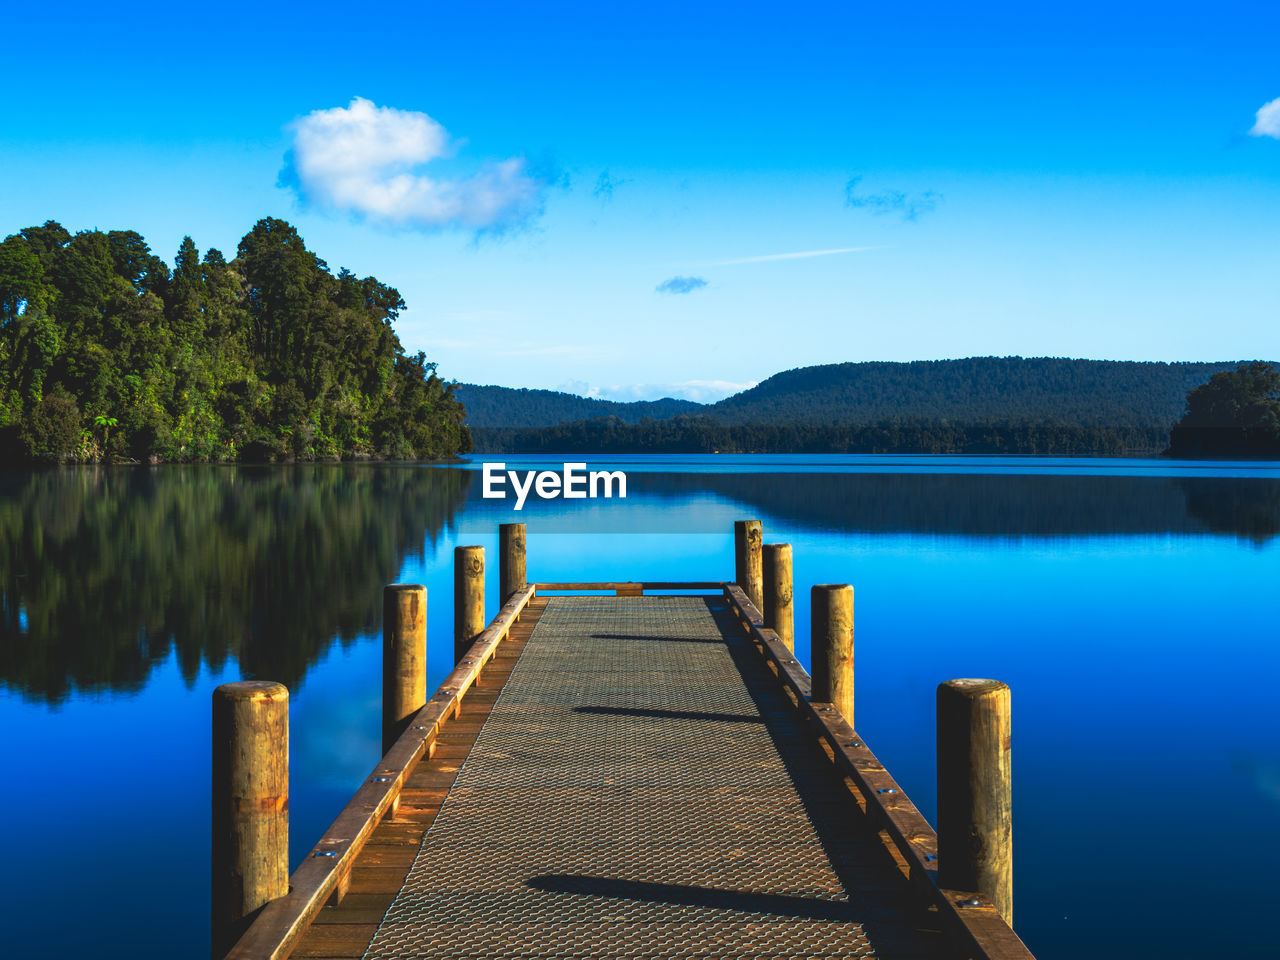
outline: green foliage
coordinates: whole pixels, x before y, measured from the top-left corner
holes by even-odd
[[[46,463],[63,462],[74,458],[81,445],[80,413],[74,402],[64,396],[48,396],[34,406],[21,425],[20,436],[26,456],[32,461]]]
[[[1280,369],[1269,363],[1253,362],[1214,374],[1207,382],[1191,390],[1187,395],[1185,415],[1171,432],[1170,453],[1177,456],[1249,456],[1280,457]]]
[[[37,459],[192,461],[252,459],[420,459],[445,457],[471,448],[462,406],[425,357],[406,355],[391,325],[405,305],[396,289],[343,270],[335,277],[287,222],[265,218],[242,240],[230,264],[214,249],[201,256],[190,236],[183,239],[171,270],[135,231],[85,231],[73,236],[53,221],[21,231],[0,243],[0,431]],[[73,399],[77,414],[75,450],[60,446],[67,410],[41,407],[51,391]]]

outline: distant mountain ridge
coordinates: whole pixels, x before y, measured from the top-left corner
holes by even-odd
[[[899,362],[854,362],[802,367],[778,373],[745,391],[710,405],[675,399],[625,403],[550,391],[460,384],[454,393],[468,409],[468,426],[481,429],[545,427],[612,416],[632,425],[646,418],[664,420],[696,414],[726,424],[868,424],[895,421],[943,421],[955,423],[1059,423],[1090,427],[1129,427],[1167,430],[1182,416],[1188,391],[1219,371],[1234,368],[1236,361],[1178,363],[1086,360],[1061,358],[979,357],[954,360]]]
[[[467,425],[479,428],[508,427],[542,427],[580,420],[616,416],[629,424],[645,418],[662,419],[704,411],[704,405],[693,401],[671,398],[649,401],[619,402],[542,389],[514,388],[491,385],[456,384],[454,394],[464,405],[467,411]]]
[[[979,357],[958,360],[842,363],[800,368],[778,373],[750,389],[703,409],[724,423],[869,423],[890,420],[945,420],[955,422],[1034,422],[1053,421],[1084,426],[1170,427],[1183,413],[1187,392],[1217,372],[1233,368],[1237,362],[1185,362],[1179,363],[1086,360],[1061,358]]]

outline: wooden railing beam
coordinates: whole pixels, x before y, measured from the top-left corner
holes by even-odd
[[[812,687],[810,676],[775,632],[764,627],[762,615],[737,584],[726,585],[725,594],[741,624],[797,702],[797,707],[831,748],[838,770],[850,778],[864,797],[867,813],[878,827],[884,829],[907,864],[909,878],[926,903],[936,904],[940,919],[959,946],[975,960],[1035,960],[1031,953],[1004,919],[993,902],[976,891],[944,889],[937,886],[937,834],[859,735],[832,704],[809,700]]]

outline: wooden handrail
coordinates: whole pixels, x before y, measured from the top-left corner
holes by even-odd
[[[748,635],[754,639],[765,658],[775,666],[779,679],[795,696],[798,710],[816,725],[819,736],[830,745],[838,768],[852,779],[865,799],[867,812],[888,834],[907,863],[909,880],[928,901],[937,905],[940,918],[961,946],[976,960],[1035,960],[1031,953],[989,899],[976,892],[942,889],[936,884],[937,834],[859,735],[832,704],[810,701],[811,680],[807,672],[773,630],[765,628],[759,611],[737,584],[727,584],[723,590]]]
[[[391,810],[410,774],[424,756],[430,756],[442,724],[460,711],[462,697],[473,684],[537,589],[531,584],[511,597],[426,704],[415,714],[404,733],[387,752],[317,844],[290,877],[288,894],[267,903],[229,953],[225,960],[284,960],[330,896],[343,893],[352,864],[384,816]]]

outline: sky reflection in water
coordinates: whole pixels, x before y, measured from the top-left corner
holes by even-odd
[[[632,480],[628,501],[531,502],[522,515],[481,496],[474,469],[349,466],[70,471],[0,477],[0,721],[9,731],[2,761],[18,786],[0,801],[10,822],[20,822],[3,895],[21,921],[8,940],[15,949],[59,955],[88,950],[99,956],[200,955],[207,949],[209,692],[244,671],[292,686],[293,859],[306,852],[378,757],[380,585],[396,580],[427,583],[432,688],[450,668],[452,546],[479,542],[495,557],[498,521],[527,519],[533,579],[722,579],[732,576],[731,520],[754,515],[764,522],[766,539],[795,545],[798,653],[807,664],[808,584],[849,581],[856,587],[857,726],[929,819],[933,818],[933,692],[938,681],[957,676],[995,676],[1013,686],[1016,926],[1040,958],[1201,955],[1206,942],[1180,933],[1182,904],[1192,894],[1200,916],[1215,916],[1214,952],[1260,954],[1274,886],[1263,852],[1280,848],[1280,724],[1269,694],[1277,663],[1273,609],[1280,554],[1280,472],[1276,465],[976,458],[621,458]],[[560,460],[511,458],[510,468],[559,466]],[[488,571],[490,616],[496,608],[496,559]],[[1247,823],[1247,842],[1225,842],[1226,831]],[[76,903],[82,923],[64,923],[66,902]]]

